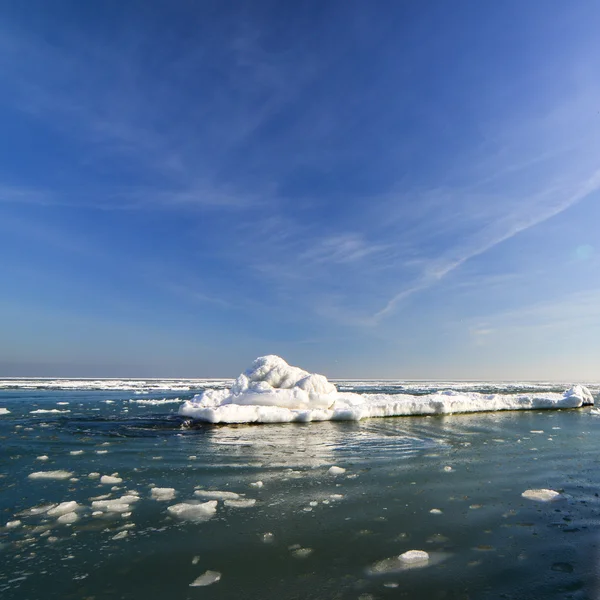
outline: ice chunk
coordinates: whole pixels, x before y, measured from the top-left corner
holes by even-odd
[[[100,481],[103,484],[112,485],[117,484],[122,482],[123,480],[115,474],[110,476],[106,475],[101,476]]]
[[[304,548],[300,547],[292,550],[292,555],[296,558],[301,558],[299,559],[307,558],[311,553],[312,555],[313,549],[311,548]]]
[[[261,481],[258,481],[250,483],[250,486],[255,488],[259,488],[263,487],[263,482]]]
[[[55,413],[69,413],[70,411],[71,410],[49,409],[38,409],[30,411],[29,410],[30,414],[36,414]]]
[[[214,516],[216,512],[218,502],[215,500],[211,500],[203,503],[181,503],[167,507],[167,510],[170,515],[185,520],[200,522],[208,520]]]
[[[37,457],[36,456],[36,460],[45,461],[49,459],[50,458],[46,455],[42,455]]]
[[[128,536],[128,532],[127,530],[123,530],[112,537],[113,540],[118,540],[123,539]]]
[[[71,455],[75,456],[84,454],[84,450],[72,450],[74,451],[70,451],[70,455]]]
[[[100,473],[96,472],[92,472],[88,474],[88,478],[93,479],[101,478],[100,477]]]
[[[333,475],[339,475],[345,473],[346,469],[341,467],[335,466],[331,466],[328,470],[328,474]]]
[[[73,476],[72,472],[61,470],[57,470],[53,471],[43,471],[30,473],[27,478],[33,479],[51,480],[49,479],[63,480],[68,479]]]
[[[543,502],[547,502],[559,499],[563,497],[560,493],[553,490],[547,489],[530,489],[522,493],[522,496],[527,499]]]
[[[0,407],[0,415],[3,415],[10,414],[10,410],[4,407]]]
[[[236,499],[240,498],[240,494],[228,491],[199,490],[194,491],[194,495],[205,498],[215,499],[217,500]]]
[[[189,586],[194,587],[208,586],[217,582],[221,579],[221,573],[214,571],[208,570],[192,582]]]
[[[15,520],[11,521],[8,521],[5,526],[7,528],[12,529],[10,528],[15,528],[21,525],[21,521],[19,520]]]
[[[163,488],[155,487],[151,489],[151,497],[156,500],[161,501],[165,501],[172,500],[176,494],[176,490],[173,488]]]
[[[76,501],[67,501],[59,504],[48,510],[47,513],[48,516],[59,516],[64,515],[68,513],[73,512],[82,508]]]
[[[429,555],[427,552],[420,550],[410,550],[398,556],[399,560],[406,564],[412,564],[425,562],[429,560]]]

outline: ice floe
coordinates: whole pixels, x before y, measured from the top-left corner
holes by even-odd
[[[322,375],[311,374],[301,369],[288,365],[281,357],[270,355],[256,359],[251,367],[238,377],[230,389],[207,389],[181,405],[179,411],[180,415],[211,423],[263,423],[302,422],[336,420],[359,420],[363,418],[420,415],[436,415],[496,411],[575,408],[594,403],[594,398],[588,389],[580,385],[575,385],[562,394],[553,392],[522,394],[484,394],[472,391],[444,390],[422,395],[403,394],[362,394],[340,391]]]
[[[117,473],[114,474],[109,476],[110,475],[105,475],[101,476],[100,481],[102,484],[113,485],[121,483],[123,481],[122,478],[118,477]]]
[[[210,585],[220,581],[221,577],[221,573],[214,571],[208,570],[197,578],[191,583],[188,585],[191,587],[201,587]]]
[[[62,470],[56,470],[52,471],[42,471],[30,473],[27,477],[31,479],[52,480],[63,480],[68,479],[73,476],[73,473],[68,471]]]
[[[563,498],[562,494],[556,491],[549,489],[530,489],[522,493],[522,497],[531,500],[542,502],[547,502]]]
[[[216,500],[211,500],[203,503],[192,503],[194,502],[176,504],[168,507],[167,510],[169,514],[180,519],[201,522],[211,519],[216,513],[218,501]]]
[[[200,497],[218,500],[227,500],[225,499],[234,500],[240,498],[240,494],[233,492],[228,491],[204,490],[195,490],[193,495]]]
[[[10,414],[10,410],[4,407],[0,407],[0,415],[3,415]]]
[[[176,490],[173,488],[163,488],[155,487],[151,489],[151,495],[152,499],[160,501],[168,501],[173,499],[176,494]]]

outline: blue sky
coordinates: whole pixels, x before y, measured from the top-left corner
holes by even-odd
[[[600,215],[600,49],[597,2],[527,2],[167,2],[146,0],[138,2],[56,2],[2,3],[0,18],[0,376],[235,376],[257,356],[275,352],[296,365],[334,377],[599,380],[600,357],[600,255],[597,232]]]

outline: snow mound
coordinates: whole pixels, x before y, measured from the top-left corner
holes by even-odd
[[[524,394],[504,393],[484,394],[472,391],[445,390],[423,395],[406,393],[398,394],[362,394],[338,391],[323,375],[313,374],[289,365],[281,357],[271,355],[257,358],[249,369],[238,377],[230,389],[207,389],[181,405],[179,409],[180,415],[211,423],[271,423],[346,420],[358,421],[362,418],[466,413],[514,410],[531,410],[576,408],[595,403],[590,390],[577,384],[562,394],[551,392]]]

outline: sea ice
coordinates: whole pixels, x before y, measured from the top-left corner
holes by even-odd
[[[57,522],[63,524],[70,524],[78,520],[79,518],[78,514],[75,512],[68,512],[58,517]]]
[[[0,415],[3,415],[10,414],[10,410],[4,407],[0,407]]]
[[[563,497],[560,493],[553,490],[547,489],[530,489],[522,493],[522,496],[527,499],[543,502],[547,502],[559,499]]]
[[[189,586],[192,587],[198,587],[207,586],[213,584],[217,582],[221,579],[221,573],[214,571],[208,570],[192,582]]]
[[[75,456],[84,454],[84,450],[72,450],[74,451],[70,451],[70,455],[71,455]]]
[[[176,494],[176,490],[173,488],[161,488],[155,487],[151,489],[151,497],[156,500],[161,501],[165,501],[172,500]]]
[[[70,410],[50,409],[38,409],[30,411],[30,414],[35,414],[54,413],[66,413],[70,412]]]
[[[562,394],[554,393],[537,393],[522,395],[502,393],[486,394],[469,391],[444,390],[424,395],[402,394],[362,394],[347,392],[339,392],[323,375],[315,375],[289,365],[280,357],[271,355],[256,359],[252,366],[236,380],[231,389],[208,389],[182,404],[179,409],[179,414],[210,423],[269,423],[338,420],[359,420],[363,418],[418,415],[437,415],[493,411],[576,408],[594,403],[594,399],[589,389],[577,384]]]
[[[21,521],[19,520],[15,520],[11,521],[8,521],[5,526],[7,528],[15,528],[21,525]]]
[[[167,510],[170,515],[180,518],[180,519],[200,522],[208,520],[216,514],[217,504],[218,504],[217,500],[211,500],[203,503],[181,503],[167,507]]]
[[[37,457],[36,456],[36,460],[45,461],[49,459],[50,458],[46,455],[42,455]]]
[[[51,479],[62,480],[68,479],[73,476],[72,472],[61,470],[57,470],[53,471],[43,471],[30,473],[27,478],[34,479],[43,479],[47,480]]]
[[[263,487],[263,482],[261,481],[258,481],[250,483],[250,486],[255,488],[259,488]]]

